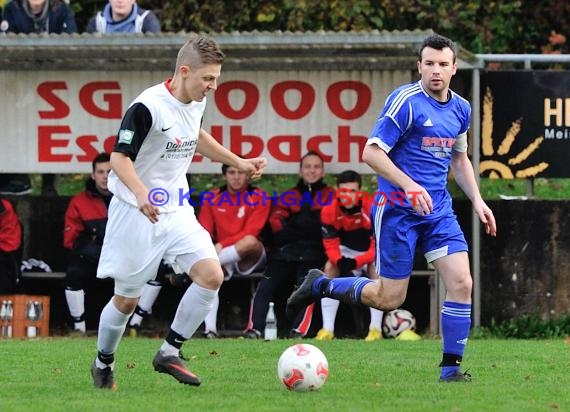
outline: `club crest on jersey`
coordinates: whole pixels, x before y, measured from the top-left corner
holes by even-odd
[[[130,144],[131,143],[134,136],[134,131],[133,131],[126,129],[121,129],[119,132],[119,138],[118,143]]]

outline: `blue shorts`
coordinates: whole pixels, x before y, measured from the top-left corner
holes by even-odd
[[[421,216],[415,213],[409,208],[389,206],[373,206],[371,213],[374,224],[376,243],[376,271],[383,277],[394,279],[404,279],[410,276],[413,268],[416,245],[420,248],[426,259],[430,263],[438,258],[459,252],[468,251],[468,246],[455,214],[452,209],[450,201],[446,201],[443,207],[439,204],[438,210],[427,216]]]

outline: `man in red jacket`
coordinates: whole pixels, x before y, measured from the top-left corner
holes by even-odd
[[[361,190],[362,179],[359,173],[351,170],[345,170],[337,176],[337,195],[330,205],[324,206],[321,211],[321,217],[323,236],[323,242],[328,259],[323,270],[329,279],[342,276],[364,276],[374,279],[379,279],[374,269],[375,247],[375,241],[372,235],[372,225],[370,217],[371,201],[370,196],[363,196]],[[321,298],[323,328],[317,333],[316,340],[329,340],[334,338],[334,326],[336,315],[340,301],[328,298]],[[382,339],[381,329],[383,312],[374,308],[370,308],[370,321],[369,332],[365,340],[370,341]]]
[[[19,252],[22,238],[20,222],[17,215],[10,202],[5,199],[0,199],[0,295],[5,294],[11,294],[15,293],[20,269],[20,260]]]
[[[224,164],[221,169],[226,184],[215,191],[207,194],[201,198],[201,206],[198,221],[209,232],[211,236],[227,279],[231,278],[236,272],[240,275],[246,276],[265,267],[266,261],[265,248],[261,240],[261,233],[268,219],[271,205],[258,188],[248,185],[247,176],[236,168]],[[205,338],[217,338],[217,313],[220,299],[216,297],[211,310],[205,319]]]
[[[106,153],[99,153],[92,162],[92,171],[91,178],[86,181],[85,190],[72,198],[66,211],[64,226],[64,247],[70,251],[67,273],[64,283],[65,287],[65,294],[69,310],[74,323],[74,331],[86,333],[84,291],[87,285],[96,279],[97,266],[99,259],[107,222],[107,212],[112,195],[107,186],[107,179],[110,169],[110,155]]]

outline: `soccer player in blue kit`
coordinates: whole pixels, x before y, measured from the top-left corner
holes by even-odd
[[[447,292],[441,313],[443,343],[440,382],[463,382],[472,380],[470,375],[459,370],[468,338],[471,322],[471,299],[472,285],[467,244],[452,208],[451,196],[445,187],[450,166],[458,184],[468,197],[485,228],[487,235],[496,236],[496,223],[492,212],[483,200],[478,189],[472,165],[467,155],[467,133],[470,122],[470,104],[448,87],[456,69],[456,46],[451,40],[439,35],[432,35],[425,39],[420,48],[417,65],[421,79],[417,82],[399,87],[389,95],[384,108],[373,129],[363,152],[363,159],[378,175],[379,192],[388,198],[376,198],[371,212],[374,223],[377,249],[376,266],[380,279],[376,282],[367,278],[327,278],[317,269],[310,270],[304,281],[288,300],[287,313],[297,313],[298,309],[324,296],[355,304],[362,304],[384,310],[396,309],[404,302],[411,273],[416,245],[420,247],[428,262],[432,263],[443,280]],[[407,199],[402,202],[394,201],[390,194],[405,192]]]

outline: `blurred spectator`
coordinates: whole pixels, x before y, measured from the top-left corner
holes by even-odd
[[[272,234],[271,244],[265,276],[260,282],[254,298],[252,316],[244,335],[248,338],[260,338],[265,328],[265,322],[270,300],[274,299],[278,293],[301,283],[310,268],[322,268],[327,259],[323,248],[320,214],[323,205],[331,202],[335,190],[322,181],[325,175],[323,158],[316,152],[310,151],[301,158],[300,165],[300,179],[296,186],[283,193],[272,207],[269,218]],[[309,329],[312,315],[312,306],[303,314],[298,315],[289,333],[290,337],[296,338],[304,336]]]
[[[61,0],[13,0],[5,5],[3,12],[3,17],[0,27],[1,32],[30,34],[53,33],[77,33],[77,27],[73,13],[66,3]],[[5,174],[0,176],[0,194],[22,195],[31,193],[31,186],[29,176],[25,174]],[[42,193],[47,194],[55,193],[55,175],[46,173],[43,177]]]
[[[242,276],[246,276],[265,267],[266,261],[266,255],[265,248],[261,240],[261,233],[268,220],[271,206],[268,200],[263,199],[261,190],[248,184],[247,175],[236,168],[223,164],[222,173],[226,184],[215,191],[212,200],[204,201],[199,212],[199,223],[210,233],[227,280],[236,273]],[[217,314],[220,298],[216,297],[212,308],[205,319],[205,338],[217,338]]]
[[[109,3],[105,6],[104,10],[99,12],[89,20],[86,30],[89,33],[156,33],[160,32],[160,24],[158,18],[152,11],[139,8],[135,0],[109,0]]]
[[[2,24],[0,26],[3,31],[10,33],[55,33],[59,34],[64,33],[77,33],[77,27],[73,13],[64,1],[60,0],[14,0],[5,5]]]
[[[64,247],[70,251],[69,259],[65,281],[65,294],[70,314],[74,323],[74,330],[85,333],[86,329],[85,316],[84,291],[87,286],[96,279],[97,266],[101,252],[107,222],[108,208],[112,196],[107,187],[107,179],[111,168],[110,163],[110,155],[106,153],[99,153],[92,162],[92,176],[87,180],[85,190],[72,198],[66,211],[64,233]],[[96,280],[100,283],[104,281]]]
[[[8,200],[0,198],[0,294],[11,294],[15,293],[20,271],[21,251],[22,235],[20,222],[14,208]]]
[[[370,196],[365,196],[361,191],[361,185],[362,179],[360,174],[351,170],[345,170],[337,176],[337,195],[330,205],[322,206],[321,217],[323,236],[323,242],[328,259],[324,268],[324,273],[330,278],[353,276],[365,276],[372,279],[379,279],[374,269],[375,247],[375,241],[372,232],[372,225],[370,217],[371,205]],[[317,334],[316,340],[329,340],[334,338],[334,326],[339,303],[338,299],[322,298],[321,303],[323,327]],[[374,308],[370,308],[370,320],[369,333],[364,340],[371,341],[382,339],[382,322],[383,312]]]

